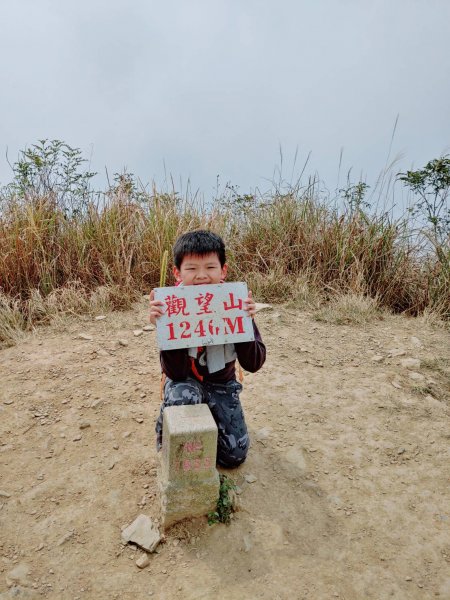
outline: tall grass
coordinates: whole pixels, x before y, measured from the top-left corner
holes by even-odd
[[[379,305],[394,311],[417,315],[433,309],[447,319],[450,315],[450,276],[442,257],[420,254],[408,235],[408,222],[403,219],[395,220],[386,214],[375,215],[362,211],[339,211],[320,198],[313,185],[306,190],[293,189],[283,193],[276,189],[269,198],[220,198],[208,207],[199,199],[181,199],[174,193],[141,193],[138,200],[118,188],[105,194],[102,203],[88,202],[82,211],[69,213],[53,194],[4,197],[0,217],[0,288],[4,305],[22,313],[21,328],[45,317],[46,309],[30,310],[30,302],[39,298],[50,303],[54,312],[64,289],[71,289],[86,300],[70,308],[74,311],[87,311],[92,293],[99,288],[110,290],[108,302],[113,309],[128,306],[138,295],[159,284],[161,259],[165,250],[170,250],[179,233],[195,228],[210,228],[223,236],[227,244],[231,278],[247,281],[260,301],[282,301],[304,296],[306,289],[326,300],[341,294],[354,293],[375,299]]]

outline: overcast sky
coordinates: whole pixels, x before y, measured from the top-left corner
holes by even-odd
[[[450,0],[163,0],[76,0],[0,0],[1,33],[0,40],[0,183],[7,183],[12,177],[4,153],[14,162],[19,150],[41,138],[60,139],[82,150],[94,170],[104,173],[105,165],[111,175],[125,167],[146,182],[164,183],[164,168],[185,185],[189,177],[193,186],[211,197],[219,174],[222,187],[227,181],[239,186],[242,194],[256,187],[267,188],[279,161],[280,145],[284,156],[283,174],[287,180],[298,174],[311,151],[306,173],[318,172],[329,189],[336,189],[340,150],[344,149],[340,184],[345,183],[345,173],[351,166],[354,181],[362,175],[371,186],[385,164],[395,120],[400,115],[390,156],[403,155],[397,170],[418,166],[450,150]],[[293,160],[298,147],[297,165]]]

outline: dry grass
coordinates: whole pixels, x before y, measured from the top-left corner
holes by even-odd
[[[18,302],[13,300],[2,294],[0,294],[0,348],[2,347],[14,345],[22,336],[23,330],[26,329],[27,324]]]
[[[317,311],[314,315],[317,320],[335,324],[350,324],[361,325],[377,319],[382,318],[382,314],[375,299],[355,293],[348,293],[337,297]]]
[[[59,313],[96,313],[130,306],[137,296],[159,284],[161,258],[165,250],[170,250],[179,233],[199,227],[211,229],[222,235],[227,243],[230,280],[246,280],[258,301],[279,302],[291,301],[316,308],[320,302],[330,303],[316,314],[324,320],[360,323],[379,314],[377,308],[446,320],[450,315],[450,276],[441,258],[430,256],[424,261],[408,240],[406,223],[392,221],[386,216],[367,215],[362,212],[340,214],[321,200],[314,189],[293,190],[286,194],[275,191],[271,197],[242,203],[240,198],[220,199],[212,206],[206,206],[199,200],[182,200],[175,194],[141,194],[137,201],[120,190],[106,194],[102,205],[88,204],[82,212],[69,214],[53,196],[17,198],[13,196],[3,199],[0,215],[0,290],[3,294],[0,312],[0,340],[14,340],[14,332],[53,318]],[[172,283],[169,275],[165,284]]]

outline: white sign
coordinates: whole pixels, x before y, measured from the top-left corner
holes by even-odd
[[[155,300],[162,300],[165,305],[165,314],[157,319],[157,338],[159,349],[164,350],[234,343],[254,340],[254,334],[252,320],[244,309],[244,301],[248,296],[247,284],[243,282],[155,288]]]

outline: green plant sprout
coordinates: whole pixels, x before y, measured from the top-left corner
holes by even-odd
[[[229,492],[236,489],[236,485],[232,479],[225,475],[221,474],[220,479],[219,497],[217,503],[216,510],[208,513],[208,524],[211,525],[217,523],[229,524],[231,520],[231,513],[233,512],[232,501],[229,496]]]

